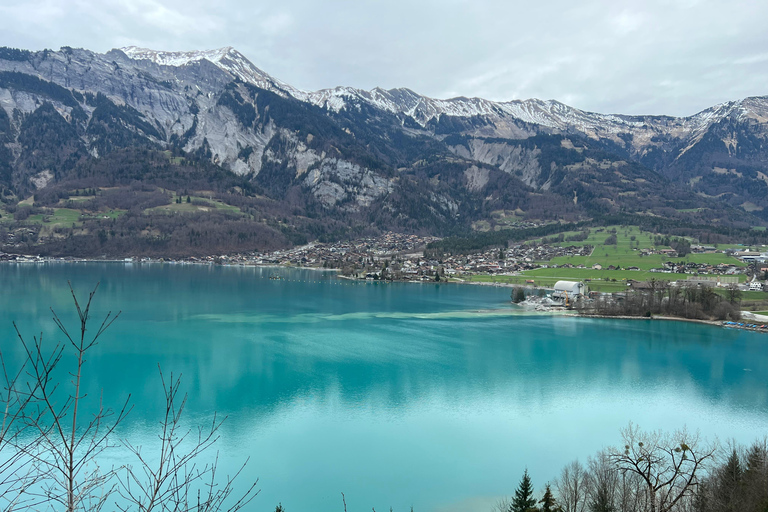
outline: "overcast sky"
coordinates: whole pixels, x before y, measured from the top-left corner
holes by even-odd
[[[299,88],[310,90],[345,85],[365,89],[407,87],[430,97],[478,96],[495,100],[535,98],[554,99],[585,110],[610,113],[690,115],[716,103],[756,95],[768,95],[768,3],[764,0],[649,0],[629,2],[617,0],[385,0],[0,0],[0,45],[37,50],[65,46],[82,47],[101,52],[132,44],[162,50],[191,50],[233,46],[264,71]]]

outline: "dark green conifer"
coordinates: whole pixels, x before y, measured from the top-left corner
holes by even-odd
[[[546,484],[545,488],[545,492],[542,498],[539,502],[541,505],[540,512],[562,512],[562,509],[558,505],[551,490],[550,484]]]
[[[531,512],[536,511],[536,501],[533,496],[534,492],[531,480],[526,468],[521,481],[516,491],[510,507],[510,512]]]
[[[739,456],[735,448],[734,448],[725,465],[723,466],[720,481],[719,496],[719,501],[723,512],[735,512],[740,509],[739,502],[742,489],[741,488],[743,474],[743,470]]]

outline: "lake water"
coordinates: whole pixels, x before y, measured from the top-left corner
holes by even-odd
[[[509,301],[508,288],[433,284],[382,284],[343,281],[329,273],[268,268],[106,263],[0,264],[0,345],[9,360],[22,357],[10,323],[15,320],[26,336],[42,332],[45,339],[58,339],[49,306],[67,321],[74,319],[66,280],[83,296],[99,280],[95,316],[110,310],[123,312],[86,362],[87,389],[94,397],[103,389],[106,402],[115,404],[130,393],[136,407],[119,433],[134,443],[152,446],[163,403],[157,364],[167,373],[182,374],[190,424],[202,424],[215,412],[228,416],[217,444],[225,470],[251,457],[241,484],[258,476],[261,492],[250,509],[271,512],[280,501],[288,512],[343,510],[340,492],[345,492],[348,510],[441,511],[488,510],[500,496],[512,494],[526,466],[537,489],[556,477],[562,465],[620,441],[618,431],[632,421],[647,429],[699,428],[703,436],[750,442],[768,433],[768,336],[683,322],[598,320],[521,314]]]

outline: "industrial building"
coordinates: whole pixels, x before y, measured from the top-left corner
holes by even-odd
[[[588,288],[586,284],[582,282],[568,281],[559,281],[555,283],[552,299],[558,299],[572,301],[588,294]]]

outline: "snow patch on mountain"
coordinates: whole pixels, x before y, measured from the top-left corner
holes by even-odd
[[[159,65],[181,67],[205,59],[242,81],[287,97],[310,103],[333,112],[364,103],[393,114],[409,116],[425,129],[430,122],[443,116],[470,118],[478,116],[491,120],[493,125],[488,136],[519,138],[527,136],[522,126],[534,125],[562,133],[579,133],[595,139],[608,138],[620,142],[619,134],[631,133],[638,143],[647,146],[656,134],[666,133],[672,136],[692,140],[700,138],[712,124],[728,116],[736,116],[740,119],[751,117],[761,120],[768,119],[768,98],[751,98],[719,104],[689,117],[678,118],[666,116],[636,116],[593,113],[569,106],[555,100],[528,99],[499,102],[478,98],[459,97],[447,99],[435,99],[420,95],[407,88],[386,89],[376,88],[369,91],[347,87],[338,87],[311,92],[300,90],[265,73],[232,47],[201,51],[168,52],[130,46],[120,49],[130,58],[136,60],[149,60]]]
[[[306,92],[295,88],[269,75],[254,65],[244,56],[232,47],[226,47],[213,50],[177,52],[160,51],[130,46],[119,49],[130,58],[136,60],[148,60],[159,65],[177,67],[189,65],[203,60],[207,60],[239,80],[276,93],[282,96],[290,96],[303,101],[307,96]]]
[[[160,51],[133,46],[119,48],[130,58],[136,60],[149,60],[159,65],[180,67],[205,59],[215,64],[219,62],[229,52],[235,50],[231,47],[226,47],[212,50],[196,51]]]

